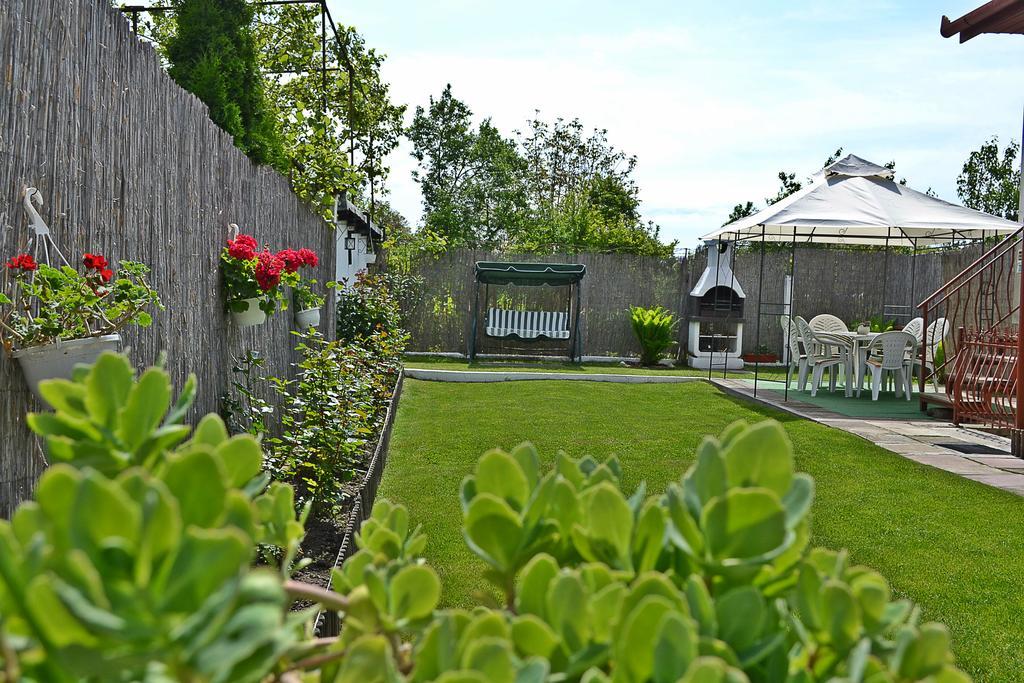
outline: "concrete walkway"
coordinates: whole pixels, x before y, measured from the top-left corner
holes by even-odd
[[[749,381],[730,379],[713,379],[712,383],[725,392],[807,419],[854,434],[903,457],[926,464],[1024,497],[1024,460],[1010,455],[1010,439],[978,430],[966,429],[939,421],[890,420],[875,418],[853,418],[835,413],[791,397],[800,395],[792,391],[790,401],[784,401],[774,392],[759,392],[756,399]],[[958,450],[983,450],[996,452],[968,453]]]

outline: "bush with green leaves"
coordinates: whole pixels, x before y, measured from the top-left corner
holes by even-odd
[[[641,347],[641,356],[640,361],[642,365],[653,365],[676,343],[675,332],[678,322],[673,313],[659,306],[653,308],[631,307],[631,325]]]
[[[287,614],[288,599],[283,583],[303,535],[303,518],[296,518],[291,487],[271,483],[261,471],[260,444],[250,435],[229,436],[218,416],[208,414],[193,430],[182,423],[195,395],[194,377],[173,404],[170,380],[163,368],[150,368],[138,378],[126,357],[107,352],[92,367],[78,366],[73,380],[43,380],[39,391],[56,411],[29,415],[28,425],[43,438],[52,466],[40,477],[33,501],[22,504],[9,522],[0,522],[0,608],[5,680],[44,681],[259,681],[267,668],[301,643],[308,614]],[[260,544],[277,546],[283,550],[281,570],[250,570]]]
[[[648,496],[642,484],[631,496],[622,492],[618,461],[574,460],[559,453],[553,469],[544,472],[537,452],[530,445],[485,454],[460,489],[465,539],[470,549],[488,564],[487,577],[503,595],[504,609],[432,610],[439,591],[438,577],[409,556],[423,544],[417,532],[408,533],[405,511],[383,502],[359,538],[360,549],[336,576],[334,588],[345,595],[346,680],[473,682],[566,681],[640,683],[768,682],[957,683],[970,680],[954,666],[945,626],[919,623],[919,612],[907,601],[893,600],[887,582],[874,571],[850,563],[845,553],[808,548],[813,482],[807,475],[795,473],[791,445],[778,423],[766,422],[752,427],[737,422],[718,439],[705,439],[689,472],[662,495]]]
[[[402,327],[402,319],[398,300],[391,290],[388,277],[360,272],[350,287],[339,287],[336,292],[337,304],[336,326],[337,338],[342,341],[352,342],[377,334],[382,331],[402,338],[403,346],[407,336]],[[402,287],[409,286],[409,278],[398,277],[389,279]]]
[[[56,412],[29,417],[56,464],[41,478],[33,499],[0,525],[0,667],[5,681],[79,681],[347,683],[963,683],[970,680],[954,666],[947,629],[921,622],[916,607],[897,599],[879,574],[850,562],[845,553],[808,548],[813,481],[794,471],[792,447],[778,423],[734,424],[718,439],[706,438],[687,474],[660,495],[622,491],[618,461],[558,456],[549,470],[531,445],[485,453],[459,491],[466,543],[489,567],[487,577],[503,595],[503,606],[440,610],[441,580],[421,557],[426,541],[404,507],[380,500],[354,540],[358,549],[333,575],[333,591],[292,581],[292,560],[304,520],[294,518],[290,486],[270,484],[259,472],[259,445],[249,434],[229,438],[219,418],[206,416],[193,432],[181,423],[195,387],[191,381],[173,406],[166,374],[157,367],[136,378],[125,358],[109,354],[70,381],[45,381],[41,390]],[[286,611],[298,597],[340,612],[345,624],[339,638],[313,638],[310,612]],[[286,549],[279,569],[252,568],[258,543],[276,544]]]
[[[251,354],[236,360],[234,390],[221,399],[227,421],[235,429],[243,429],[261,438],[265,451],[264,468],[274,479],[294,485],[298,504],[312,503],[312,516],[319,519],[330,518],[346,506],[346,484],[364,470],[370,449],[381,431],[401,365],[402,338],[380,329],[353,344],[326,340],[315,328],[296,334],[299,339],[295,380],[257,376],[263,360]],[[264,399],[263,387],[268,385],[281,398],[277,409]]]

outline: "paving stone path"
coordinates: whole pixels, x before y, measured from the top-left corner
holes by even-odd
[[[854,434],[901,456],[1001,489],[1024,496],[1024,460],[1010,455],[1010,439],[978,430],[968,429],[938,421],[891,420],[872,418],[851,418],[793,398],[786,402],[770,392],[761,392],[755,399],[751,384],[745,380],[716,379],[711,382],[722,390],[813,421]]]

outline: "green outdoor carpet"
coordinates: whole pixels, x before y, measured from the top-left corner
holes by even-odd
[[[847,417],[914,420],[929,420],[928,414],[920,411],[916,392],[912,393],[911,401],[895,397],[892,391],[881,391],[877,401],[872,401],[870,390],[865,389],[859,398],[855,395],[847,398],[841,387],[837,387],[836,392],[829,392],[827,387],[822,387],[814,398],[809,391],[799,392],[795,381],[790,386],[789,399],[814,405]],[[758,394],[764,392],[773,398],[785,396],[785,384],[781,382],[759,380],[757,384]],[[753,380],[746,380],[749,385],[753,386]]]

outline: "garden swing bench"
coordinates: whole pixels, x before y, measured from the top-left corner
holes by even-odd
[[[471,361],[476,360],[480,323],[480,289],[484,285],[484,301],[487,306],[482,335],[489,338],[533,343],[544,340],[563,340],[567,342],[567,354],[571,362],[580,360],[580,283],[586,272],[585,264],[539,263],[506,263],[481,261],[475,263],[475,285],[469,355]],[[567,288],[567,296],[563,310],[514,310],[490,305],[490,285],[536,287],[543,286]]]

